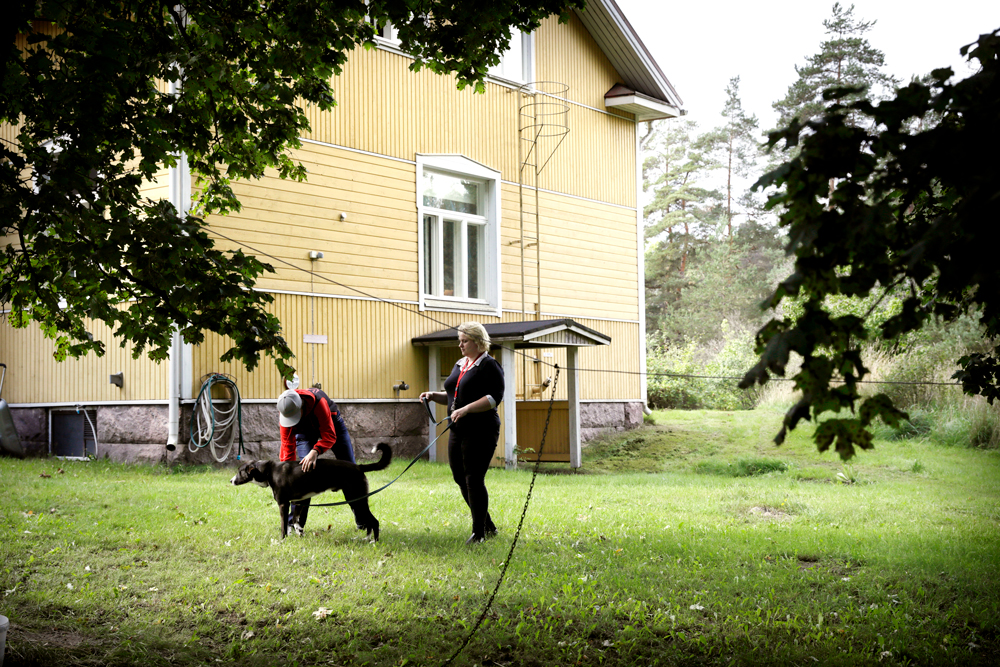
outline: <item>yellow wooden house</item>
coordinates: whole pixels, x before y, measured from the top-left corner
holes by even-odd
[[[308,168],[308,182],[285,181],[275,175],[235,185],[243,211],[209,220],[217,245],[257,255],[278,269],[256,285],[276,298],[271,308],[281,321],[303,386],[319,385],[340,404],[359,452],[379,441],[390,441],[399,456],[420,451],[434,435],[417,395],[439,385],[459,356],[453,325],[477,319],[490,329],[508,381],[497,460],[509,464],[537,449],[547,401],[554,395],[557,411],[543,458],[581,464],[581,444],[602,430],[631,428],[641,423],[645,400],[643,269],[639,123],[682,114],[683,103],[614,0],[594,0],[563,25],[553,16],[532,34],[517,35],[488,80],[485,94],[457,90],[454,78],[408,70],[413,58],[399,49],[391,26],[385,26],[376,49],[355,51],[334,86],[339,105],[332,112],[310,111],[311,130],[293,156]],[[187,450],[189,415],[205,376],[222,372],[234,378],[242,399],[244,438],[249,456],[277,457],[278,430],[273,402],[284,387],[275,367],[265,362],[254,372],[218,360],[227,343],[211,336],[199,347],[176,342],[169,363],[135,360],[98,324],[92,331],[108,341],[107,355],[57,363],[37,327],[17,331],[0,321],[0,362],[8,364],[2,396],[9,402],[23,446],[36,453],[106,455],[121,460],[204,461],[208,454]],[[180,209],[190,205],[191,176],[183,162],[148,187],[150,196],[170,198]],[[430,450],[431,460],[444,460],[446,446]]]

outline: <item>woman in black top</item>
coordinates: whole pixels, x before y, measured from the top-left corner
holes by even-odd
[[[472,534],[465,544],[477,543],[496,534],[496,529],[488,510],[488,494],[484,480],[499,439],[500,421],[496,408],[502,400],[505,388],[502,367],[489,355],[490,339],[484,327],[476,322],[468,322],[459,326],[459,346],[463,356],[456,364],[444,384],[445,392],[425,392],[419,397],[447,405],[452,423],[448,448],[449,460],[453,475],[472,514]]]

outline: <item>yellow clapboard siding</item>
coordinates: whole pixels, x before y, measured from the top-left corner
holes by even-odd
[[[639,400],[641,396],[641,377],[638,373],[638,362],[641,352],[640,326],[636,323],[607,321],[573,316],[574,321],[611,337],[612,343],[607,346],[594,346],[582,347],[578,356],[578,368],[589,369],[581,372],[581,387],[580,394],[582,400]],[[526,375],[528,384],[555,375],[555,363],[565,370],[567,364],[565,349],[558,348],[551,350],[524,350],[525,355],[518,355],[516,362],[517,378],[517,393],[524,394]],[[556,400],[567,400],[566,389],[566,375],[564,371],[560,376],[555,394]],[[519,321],[522,317],[515,313],[505,313],[502,321],[509,322]],[[530,359],[538,357],[542,362],[535,371],[536,364]],[[551,394],[548,390],[542,397],[547,400]],[[544,352],[553,353],[552,357],[543,356]],[[613,372],[596,372],[609,370]]]
[[[569,99],[597,109],[604,109],[604,96],[621,78],[577,16],[571,13],[569,23],[560,25],[556,16],[543,21],[535,35],[537,57],[536,70],[540,81],[558,81],[569,85]]]
[[[352,53],[343,77],[333,80],[340,106],[330,112],[306,110],[313,125],[306,142],[292,153],[311,175],[306,183],[278,179],[272,169],[259,181],[233,184],[245,207],[239,213],[208,218],[212,228],[236,241],[218,241],[220,249],[247,243],[281,261],[260,258],[275,265],[278,273],[261,279],[258,288],[329,295],[356,296],[351,287],[382,298],[416,301],[419,271],[415,154],[458,153],[501,172],[500,277],[504,307],[520,308],[521,251],[510,242],[520,239],[518,181],[518,92],[490,82],[485,95],[456,90],[454,78],[407,71],[412,59],[380,49]],[[542,229],[542,309],[575,319],[612,337],[612,346],[583,349],[580,367],[636,368],[642,348],[638,309],[637,253],[642,246],[635,227],[635,125],[631,120],[570,104],[570,132],[541,174],[539,199]],[[465,321],[470,315],[429,311],[420,314],[416,305],[379,303],[367,299],[278,294],[270,309],[280,318],[305,385],[316,379],[337,399],[393,399],[392,384],[406,379],[413,399],[426,384],[426,350],[410,346],[411,337]],[[538,74],[571,84],[569,99],[602,110],[604,93],[615,78],[576,18],[566,27],[548,19],[538,33]],[[271,361],[265,358],[254,373],[217,360],[228,344],[215,335],[194,350],[195,378],[219,370],[234,373],[246,398],[273,398],[282,389]],[[584,399],[638,399],[640,380],[626,374],[597,376],[588,370],[582,390]],[[120,356],[127,383],[163,400],[167,366]],[[77,367],[76,397],[105,396],[106,367],[88,362]],[[167,196],[166,170],[144,189],[151,196]],[[30,372],[45,380],[62,377],[42,362]],[[304,333],[326,333],[327,345],[303,344]],[[24,335],[20,331],[0,333],[4,348]],[[309,250],[322,250],[327,256],[315,264],[306,257]],[[525,209],[534,209],[534,190],[525,190]],[[504,313],[503,320],[521,320],[520,313]],[[531,269],[526,285],[534,290],[535,273]],[[554,358],[564,363],[565,354],[559,350]],[[315,278],[300,270],[315,268]]]
[[[412,220],[415,214],[415,205],[405,218],[401,215],[378,215],[356,210],[349,212],[346,221],[339,220],[339,211],[329,217],[313,217],[302,214],[287,216],[288,211],[275,207],[263,207],[259,208],[244,206],[241,212],[224,217],[211,219],[213,226],[222,229],[246,229],[246,221],[258,221],[272,224],[278,222],[301,234],[305,234],[314,229],[320,229],[334,231],[340,230],[346,233],[388,238],[405,239],[409,235],[415,235],[415,231],[409,232],[398,231],[402,220]],[[353,208],[371,209],[371,207],[355,204]]]
[[[240,232],[240,241],[259,248],[271,248],[281,254],[283,249],[308,250],[320,250],[337,253],[336,257],[326,258],[331,261],[341,261],[343,257],[359,256],[392,258],[405,257],[415,261],[416,257],[409,257],[409,253],[416,253],[416,233],[396,230],[381,230],[380,236],[366,235],[357,231],[347,232],[339,230],[302,230],[301,235],[291,230],[285,234],[268,234],[261,232],[248,232],[238,227],[212,226],[221,232]],[[302,253],[294,252],[289,255],[298,259]],[[304,233],[313,233],[312,237],[307,237]]]
[[[402,397],[413,398],[426,389],[427,351],[410,345],[410,338],[464,322],[471,316],[451,313],[428,313],[433,320],[420,315],[415,305],[396,305],[364,300],[334,299],[278,294],[270,309],[283,321],[285,337],[296,354],[294,363],[305,387],[318,381],[330,395],[341,400],[365,398],[394,399],[393,385],[404,379],[411,387]],[[221,364],[217,360],[229,343],[214,335],[194,351],[196,377],[212,372],[225,372],[234,375],[244,398],[272,398],[282,391],[280,380],[269,359],[263,362],[259,370],[249,373],[234,364]],[[639,324],[575,318],[582,324],[612,336],[612,345],[582,349],[580,367],[634,370],[639,346]],[[621,375],[584,378],[582,394],[583,399],[639,399],[639,376]],[[456,349],[446,348],[442,353],[442,374],[446,373],[458,355]],[[327,345],[302,343],[305,332],[328,335]],[[565,353],[561,350],[545,362],[565,364]],[[502,321],[518,321],[519,315],[506,312]],[[392,337],[378,336],[380,331],[395,331]],[[565,399],[564,383],[556,398]],[[498,318],[484,317],[481,322],[496,322]],[[311,308],[315,308],[315,325]]]
[[[421,316],[416,306],[361,300],[277,294],[269,309],[283,322],[283,333],[297,357],[293,362],[307,387],[317,380],[332,396],[342,399],[395,399],[392,385],[404,379],[412,388],[401,397],[414,398],[426,388],[426,350],[410,345],[410,338],[464,322],[470,315],[431,312]],[[102,324],[93,326],[96,337],[107,341],[107,355],[57,363],[51,357],[52,347],[35,326],[16,331],[6,322],[0,323],[0,350],[17,349],[21,354],[5,360],[8,366],[4,397],[11,403],[166,400],[167,364],[130,358],[131,346],[121,349]],[[590,319],[567,313],[580,323],[611,336],[613,345],[583,348],[580,355],[580,367],[590,369],[582,374],[581,396],[586,400],[639,399],[641,386],[638,375],[618,373],[598,373],[594,370],[637,371],[640,348],[639,324]],[[217,360],[230,345],[224,338],[208,333],[205,343],[193,349],[194,387],[196,393],[203,375],[219,371],[235,376],[243,398],[273,398],[282,387],[272,361],[265,356],[256,370],[250,373],[234,362],[223,364]],[[327,334],[327,345],[308,345],[302,342],[304,333]],[[108,383],[108,374],[124,371],[125,386],[122,390]],[[565,351],[555,350],[555,356],[543,361],[565,365]],[[519,313],[504,313],[503,321],[521,320]],[[448,347],[441,357],[457,358],[456,351]],[[556,397],[565,399],[564,378]],[[496,322],[497,318],[483,316],[481,322]],[[389,330],[392,336],[380,335]]]
[[[66,403],[82,403],[98,401],[139,401],[166,399],[167,365],[154,363],[143,357],[138,360],[131,359],[132,344],[120,347],[120,339],[115,339],[107,326],[100,322],[91,322],[86,326],[96,339],[105,343],[105,354],[102,358],[92,354],[80,359],[69,359],[58,363],[53,357],[54,346],[52,341],[45,338],[35,323],[23,329],[14,329],[6,318],[0,318],[0,361],[7,364],[3,396],[10,404],[47,402]],[[124,386],[120,388],[109,383],[109,375],[124,372]]]
[[[282,179],[273,174],[267,174],[260,180],[248,183],[238,183],[234,185],[244,193],[252,195],[262,190],[274,195],[292,194],[318,196],[324,199],[342,197],[346,195],[369,194],[380,194],[391,198],[400,196],[412,179],[393,178],[372,174],[366,174],[365,178],[325,177],[321,174],[311,174],[309,180],[302,182],[289,179]],[[410,174],[414,173],[411,167]]]
[[[501,172],[505,180],[518,181],[517,145],[519,93],[508,87],[488,82],[484,95],[475,95],[469,90],[457,91],[454,77],[437,76],[425,70],[417,73],[409,71],[410,58],[382,49],[352,52],[341,76],[333,81],[339,106],[327,113],[308,106],[307,110],[312,129],[305,138],[412,161],[417,153],[459,153]],[[544,172],[546,188],[579,196],[587,196],[624,205],[634,205],[634,124],[631,120],[571,105],[569,135]],[[615,77],[607,73],[607,62],[595,57],[592,45],[579,38],[551,41],[544,28],[554,33],[584,30],[579,22],[561,26],[553,19],[547,19],[539,34],[538,51],[548,50],[557,61],[582,60],[575,75],[576,88],[582,85],[588,105],[603,109],[603,93],[613,85]],[[539,55],[539,72],[573,73],[569,70],[552,70],[543,55]],[[601,90],[599,104],[593,100],[595,90]]]

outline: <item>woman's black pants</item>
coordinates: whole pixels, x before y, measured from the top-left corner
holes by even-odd
[[[448,446],[449,461],[454,480],[459,487],[464,499],[471,511],[473,535],[482,537],[497,530],[488,511],[489,500],[485,482],[485,476],[489,468],[498,441],[499,427],[486,426],[485,428],[475,428],[469,433],[459,433],[454,429],[450,432]]]

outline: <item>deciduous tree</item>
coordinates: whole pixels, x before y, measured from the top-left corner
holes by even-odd
[[[207,330],[229,336],[234,343],[222,360],[237,359],[252,369],[265,351],[286,374],[291,354],[276,319],[264,310],[270,296],[253,290],[255,280],[272,267],[240,252],[223,252],[214,247],[202,216],[240,209],[229,183],[236,179],[255,179],[272,167],[284,178],[305,179],[305,170],[288,155],[309,126],[303,104],[329,111],[335,104],[335,83],[351,49],[374,47],[375,25],[395,24],[402,48],[415,56],[412,66],[456,75],[457,85],[484,90],[483,77],[509,44],[511,29],[534,30],[544,17],[582,5],[582,0],[502,0],[486,3],[421,0],[192,0],[180,4],[170,0],[16,0],[5,4],[6,28],[0,89],[0,122],[14,125],[13,139],[0,144],[0,299],[17,327],[35,321],[56,343],[56,357],[103,354],[105,346],[88,331],[88,323],[100,319],[154,360],[166,357],[175,325],[187,342],[199,343]],[[195,214],[183,216],[169,202],[143,200],[141,189],[161,168],[175,165],[183,154],[200,180]]]
[[[833,105],[812,121],[793,118],[788,127],[772,134],[769,142],[799,149],[796,157],[761,179],[758,185],[779,187],[769,204],[782,210],[780,221],[790,236],[787,250],[795,256],[795,271],[779,285],[766,304],[774,308],[790,297],[802,298],[804,307],[797,319],[774,318],[757,333],[759,363],[743,378],[742,386],[765,382],[773,374],[783,375],[793,352],[802,356],[801,369],[793,378],[803,398],[787,412],[777,443],[804,418],[819,421],[815,436],[820,452],[832,446],[845,460],[873,443],[867,428],[879,417],[893,425],[904,416],[883,393],[859,401],[858,384],[868,373],[861,359],[860,346],[869,336],[863,314],[832,315],[826,303],[827,296],[876,297],[903,292],[901,309],[882,323],[876,336],[887,341],[922,327],[935,318],[947,323],[971,312],[980,322],[993,352],[963,356],[957,376],[967,393],[979,393],[991,401],[1000,396],[1000,349],[994,345],[1000,334],[1000,264],[996,259],[996,229],[1000,220],[1000,66],[1000,29],[961,49],[962,54],[979,62],[979,71],[955,83],[951,69],[934,70],[928,80],[914,81],[883,102],[856,99],[860,89],[829,89],[823,97]],[[837,415],[820,421],[825,412]]]

